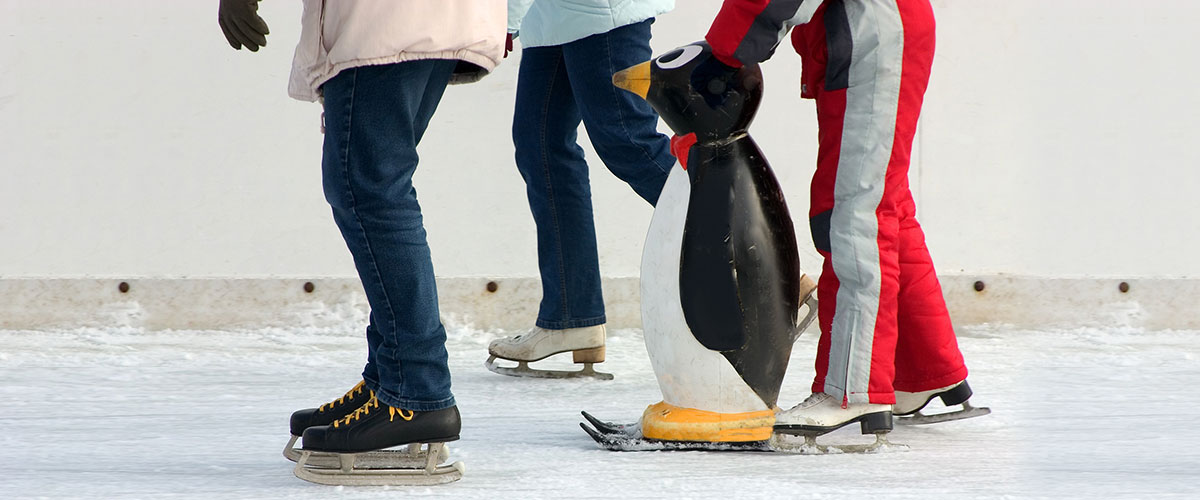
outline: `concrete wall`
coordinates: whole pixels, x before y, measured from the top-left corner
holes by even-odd
[[[301,2],[265,1],[260,11],[272,28],[268,46],[257,54],[229,49],[216,22],[216,1],[130,1],[0,1],[0,214],[0,278],[352,278],[354,269],[320,194],[320,106],[288,100],[285,92]],[[931,249],[942,273],[948,276],[1022,275],[1041,279],[1194,278],[1200,275],[1200,217],[1193,192],[1200,183],[1200,151],[1192,145],[1200,130],[1200,68],[1190,62],[1199,43],[1200,4],[1183,0],[1158,0],[1130,8],[1128,2],[1085,0],[982,2],[937,0],[939,48],[914,155],[912,182]],[[509,136],[519,51],[483,82],[449,90],[423,144],[417,180],[438,273],[445,278],[537,276],[534,234]],[[785,47],[764,65],[768,96],[752,130],[785,187],[798,228],[806,228],[807,191],[817,147],[813,104],[798,98],[799,59]],[[603,275],[610,278],[636,277],[650,208],[605,170],[589,147]],[[658,19],[653,44],[658,52],[701,38],[720,1],[680,0],[678,10]],[[820,266],[806,233],[801,233],[802,265],[812,273]]]

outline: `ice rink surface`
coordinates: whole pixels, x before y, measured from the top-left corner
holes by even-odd
[[[0,436],[0,498],[398,498],[404,496],[523,499],[626,498],[1194,498],[1200,494],[1200,438],[1194,413],[1200,405],[1200,331],[1078,330],[1028,331],[996,326],[960,328],[960,344],[969,364],[975,405],[992,407],[992,416],[925,427],[896,426],[890,441],[909,445],[910,450],[864,455],[801,455],[724,452],[611,452],[598,449],[578,426],[580,409],[609,420],[632,421],[660,397],[639,330],[609,332],[608,361],[598,366],[617,375],[615,381],[515,379],[489,373],[482,365],[493,333],[451,323],[448,328],[455,394],[464,418],[462,440],[452,444],[452,457],[467,464],[463,481],[436,487],[326,487],[296,479],[282,454],[290,412],[338,397],[358,381],[366,344],[357,328],[236,331],[145,332],[135,329],[91,329],[55,332],[0,331],[0,406],[6,426]],[[787,408],[808,396],[816,334],[809,330],[796,345],[779,404]],[[862,442],[855,426],[827,436],[823,441]]]

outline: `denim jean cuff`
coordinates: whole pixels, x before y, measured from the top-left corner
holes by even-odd
[[[558,330],[572,328],[579,328],[600,325],[606,323],[606,316],[602,315],[597,317],[580,319],[575,319],[560,321],[552,321],[538,318],[534,325],[543,329]]]
[[[433,401],[418,401],[402,398],[392,394],[380,391],[376,391],[376,397],[380,402],[395,408],[413,411],[433,411],[447,408],[457,405],[453,396],[444,399]]]

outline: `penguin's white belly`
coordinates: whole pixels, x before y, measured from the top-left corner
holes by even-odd
[[[672,405],[721,413],[742,413],[769,409],[762,400],[745,382],[724,356],[703,346],[694,336],[687,325],[680,299],[679,278],[681,249],[690,196],[690,182],[687,172],[681,168],[674,168],[669,175],[654,212],[644,247],[640,279],[643,329],[647,350],[665,401]]]

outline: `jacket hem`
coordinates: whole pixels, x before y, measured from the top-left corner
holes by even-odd
[[[472,72],[456,73],[451,79],[450,84],[463,84],[478,81],[491,72],[498,63],[497,59],[466,49],[454,51],[420,52],[414,53],[404,52],[387,56],[379,57],[354,59],[333,64],[322,70],[310,72],[306,79],[309,83],[305,89],[289,89],[289,96],[295,99],[310,102],[318,101],[321,96],[320,87],[343,70],[364,66],[389,64],[432,59],[459,60],[475,65],[478,69]]]

